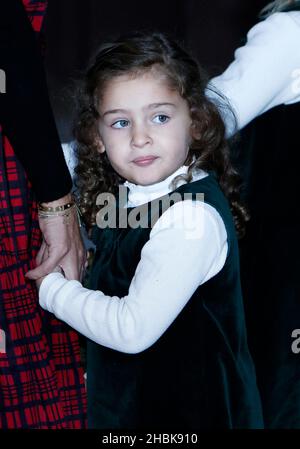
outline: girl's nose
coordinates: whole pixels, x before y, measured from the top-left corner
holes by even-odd
[[[148,128],[144,125],[134,125],[132,129],[132,138],[131,142],[134,147],[141,148],[150,143],[152,143],[152,139],[149,132],[148,133]]]

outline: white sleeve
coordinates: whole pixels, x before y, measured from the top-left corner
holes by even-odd
[[[210,85],[218,90],[228,98],[237,116],[238,129],[242,128],[257,116],[278,105],[294,103],[300,101],[300,10],[284,13],[275,13],[256,25],[248,32],[246,44],[235,51],[234,60],[229,66],[224,73],[210,81]],[[228,135],[232,135],[235,130],[229,129],[231,126],[225,113],[224,117]],[[214,100],[218,97],[208,89],[206,94]]]
[[[90,339],[104,346],[126,353],[138,353],[149,347],[161,336],[174,320],[199,286],[221,270],[225,262],[227,254],[227,234],[223,221],[215,209],[200,201],[187,200],[176,203],[164,212],[150,232],[150,238],[141,250],[141,258],[129,288],[128,295],[121,298],[114,296],[106,296],[100,291],[95,291],[84,288],[78,281],[68,281],[59,273],[51,273],[42,282],[39,293],[40,305]]]

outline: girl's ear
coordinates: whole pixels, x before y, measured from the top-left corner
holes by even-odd
[[[98,148],[99,153],[104,153],[106,151],[105,148],[105,147],[102,141],[100,139],[100,141],[99,150]]]
[[[97,146],[97,149],[99,153],[104,153],[105,151],[105,147],[103,142],[101,138],[99,137],[101,136],[97,136],[95,142]]]

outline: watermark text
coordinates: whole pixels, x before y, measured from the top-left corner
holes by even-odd
[[[97,196],[96,205],[101,207],[96,216],[96,222],[98,227],[102,229],[109,228],[130,228],[134,229],[139,228],[152,228],[156,223],[156,228],[165,227],[171,224],[172,228],[177,228],[184,229],[186,239],[200,239],[203,235],[204,225],[203,214],[199,208],[191,207],[191,201],[204,202],[204,193],[198,193],[194,194],[190,193],[181,194],[178,192],[174,192],[153,200],[149,202],[138,205],[128,211],[127,206],[127,188],[121,185],[119,189],[118,199],[111,193],[101,193]],[[162,216],[169,208],[168,215],[163,217]],[[182,208],[175,207],[180,201]]]
[[[0,94],[6,93],[6,75],[4,70],[0,69]]]

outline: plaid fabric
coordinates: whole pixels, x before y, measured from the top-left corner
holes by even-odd
[[[39,32],[41,31],[42,24],[45,13],[47,6],[48,1],[46,0],[39,1],[35,0],[22,0],[23,4],[25,8],[29,19],[31,23],[34,30],[34,31]]]
[[[24,275],[29,269],[34,267],[34,261],[41,242],[41,234],[38,226],[37,205],[28,179],[7,138],[1,134],[0,127],[0,428],[5,429],[21,428],[28,429],[86,428],[86,395],[80,357],[80,350],[78,336],[73,330],[39,307],[37,292],[34,283],[25,279]],[[23,0],[28,11],[35,31],[40,30],[47,2]]]

